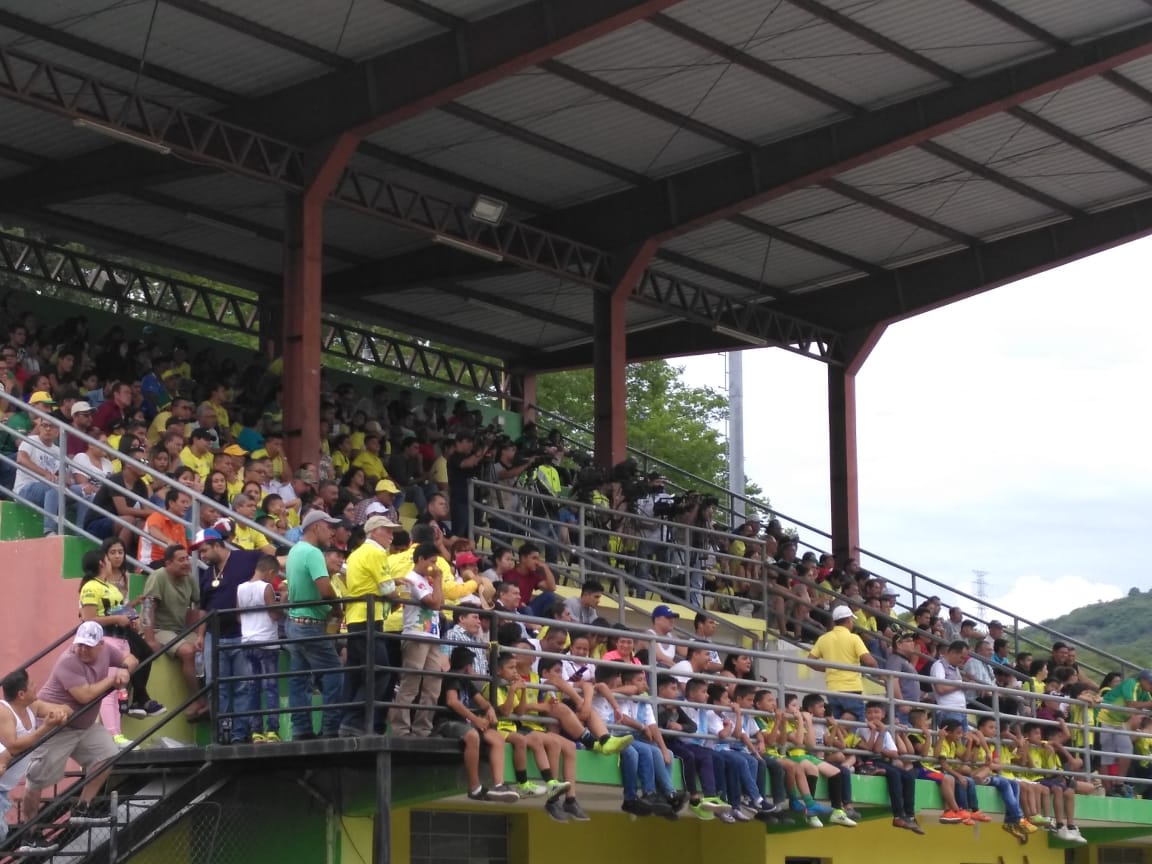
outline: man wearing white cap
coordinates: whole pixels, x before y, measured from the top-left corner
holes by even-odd
[[[847,605],[839,605],[833,608],[831,615],[834,625],[830,630],[818,638],[809,654],[809,658],[852,666],[877,667],[877,661],[869,652],[863,641],[853,630],[855,619],[852,611]],[[834,718],[839,718],[845,710],[854,712],[857,718],[863,717],[865,705],[862,697],[863,683],[862,674],[856,670],[825,668],[810,663],[813,669],[825,672],[828,710]]]
[[[76,401],[71,405],[70,416],[71,424],[76,430],[89,435],[92,434],[94,408],[87,401]],[[78,436],[69,435],[67,439],[67,454],[69,458],[84,452],[89,445]]]
[[[106,693],[128,685],[131,674],[139,663],[130,653],[122,652],[105,642],[101,625],[94,621],[85,621],[78,627],[72,645],[56,662],[50,675],[38,695],[39,701],[62,705],[74,712],[68,725],[35,750],[30,759],[23,802],[24,812],[34,814],[38,813],[41,790],[60,781],[64,776],[68,760],[72,759],[84,768],[89,778],[71,809],[70,823],[75,826],[103,825],[112,821],[107,802],[98,804],[93,801],[109,775],[102,765],[120,752],[109,731],[97,722],[99,702]],[[91,704],[90,709],[80,712],[84,706]]]

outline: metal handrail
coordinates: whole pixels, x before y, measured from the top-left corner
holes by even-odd
[[[869,558],[907,574],[910,580],[906,585],[886,577],[887,581],[911,595],[910,608],[916,608],[922,595],[920,581],[967,601],[979,605],[1012,621],[1012,635],[1017,653],[1021,642],[1039,648],[1048,648],[1043,643],[1021,635],[1021,626],[1027,627],[1070,645],[1086,650],[1117,663],[1120,673],[1141,668],[1139,664],[1102,650],[1097,647],[990,603],[951,585],[861,547],[852,550],[859,556]],[[728,505],[717,508],[730,515],[736,514],[736,501],[746,504],[745,512],[759,511],[832,542],[832,534],[780,511],[770,503],[735,493],[711,480],[693,474],[629,444],[626,452],[639,458],[644,468],[655,465],[673,475],[687,480],[697,490],[706,490]],[[538,406],[534,406],[538,414],[590,436],[594,431],[582,424]],[[801,540],[801,545],[820,553],[826,553],[830,550]],[[565,436],[587,449],[590,439],[581,441],[571,436]],[[670,487],[682,492],[690,488],[673,482]],[[986,625],[989,621],[966,614],[969,619]],[[1095,672],[1103,674],[1108,671],[1083,663]]]
[[[68,424],[8,393],[0,390],[0,403],[7,403],[30,415],[55,426],[59,433],[57,457],[62,465],[74,469],[75,460],[67,455],[67,439],[75,436],[87,444],[99,447],[113,459],[134,467],[142,476],[151,474],[153,470],[149,465],[118,451],[88,434],[75,429]],[[291,542],[275,531],[246,518],[202,493],[170,478],[165,478],[165,484],[188,495],[193,501],[193,514],[181,522],[198,527],[199,506],[210,506],[235,523],[254,529],[278,545],[291,546]],[[7,423],[0,422],[0,429],[22,440],[27,439],[43,450],[51,449],[36,439],[10,427]],[[61,471],[59,477],[61,509],[65,509],[65,503],[70,492],[67,481],[68,473]],[[66,514],[60,513],[57,525],[63,527]],[[90,508],[114,517],[95,507],[85,500]],[[25,504],[15,493],[11,493],[13,498]],[[148,502],[147,506],[153,509],[160,509]]]

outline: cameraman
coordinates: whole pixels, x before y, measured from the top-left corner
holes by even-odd
[[[509,519],[502,516],[489,515],[488,521],[490,529],[498,538],[507,542],[513,536],[523,536],[524,532],[515,516],[521,512],[520,497],[514,492],[523,474],[533,468],[535,464],[532,457],[521,453],[515,442],[506,437],[501,437],[494,444],[495,460],[485,465],[485,480],[499,487],[493,491],[493,507],[513,516]]]
[[[447,460],[447,469],[451,525],[453,533],[458,536],[469,536],[469,509],[468,486],[470,480],[479,475],[480,465],[490,454],[487,445],[477,449],[474,435],[471,431],[463,430],[457,433],[455,448]]]
[[[534,458],[530,464],[536,467],[534,471],[524,473],[523,487],[547,498],[530,498],[531,503],[530,512],[535,518],[533,526],[537,541],[543,544],[546,564],[555,564],[558,560],[558,553],[560,496],[563,486],[558,467],[566,452],[562,445],[545,442],[541,455]]]
[[[636,501],[635,507],[637,515],[644,518],[637,521],[636,533],[640,540],[637,552],[640,562],[637,567],[636,576],[640,581],[669,582],[670,574],[665,566],[668,562],[668,547],[662,543],[667,540],[664,526],[656,521],[671,505],[674,497],[666,492],[665,479],[658,471],[647,474],[647,494]],[[652,561],[659,565],[653,569]]]

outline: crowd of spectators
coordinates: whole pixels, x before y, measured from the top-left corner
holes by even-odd
[[[284,449],[277,364],[255,360],[246,368],[182,346],[127,339],[119,327],[94,340],[80,318],[47,330],[27,314],[13,320],[0,355],[0,386],[99,443],[68,437],[76,522],[104,544],[85,558],[79,614],[99,625],[113,658],[132,658],[130,676],[105,696],[100,723],[121,746],[120,708],[137,717],[167,710],[148,695],[146,657],[163,650],[176,662],[191,694],[204,676],[220,675],[219,717],[210,717],[207,699],[189,705],[188,720],[209,722],[221,744],[276,743],[284,733],[273,678],[282,649],[289,656],[290,739],[382,733],[459,739],[464,749],[471,798],[504,801],[541,794],[555,820],[587,819],[575,795],[575,750],[582,748],[620,758],[625,812],[673,817],[687,804],[701,818],[741,821],[796,813],[809,823],[855,824],[850,777],[855,770],[887,776],[895,825],[920,833],[908,780],[924,769],[913,726],[930,710],[948,763],[969,761],[988,776],[1009,777],[1013,761],[1033,767],[1031,734],[1039,728],[1046,767],[1072,767],[1079,725],[1104,704],[1152,708],[1152,676],[1099,685],[1080,674],[1072,648],[1058,644],[1051,658],[1008,657],[1006,636],[994,621],[985,635],[956,608],[942,616],[938,597],[901,616],[894,591],[855,563],[807,552],[774,520],[723,528],[706,496],[670,496],[661,476],[565,468],[570,451],[556,434],[540,438],[530,423],[516,442],[465,404],[431,397],[414,406],[409,393],[377,384],[366,397],[344,383],[325,393],[321,409],[323,451],[293,467]],[[810,660],[929,675],[931,683],[896,679],[901,704],[891,725],[885,707],[866,702],[860,672],[827,671],[828,700],[790,697],[777,708],[774,690],[753,678],[751,658],[712,645],[716,612],[743,612],[746,604],[762,604],[779,634],[811,646]],[[589,551],[606,555],[661,599],[697,605],[692,647],[670,644],[679,615],[666,603],[655,607],[649,631],[591,635],[580,628],[608,626],[597,608],[605,587],[593,577],[567,602],[557,594],[557,572],[571,563],[577,525]],[[57,424],[39,421],[5,401],[4,424],[31,440],[0,434],[0,452],[17,464],[0,466],[0,481],[17,497],[44,507],[44,533],[57,531],[59,453]],[[1129,775],[1135,715],[1104,709],[1099,716],[1116,775]],[[1017,688],[1020,696],[995,696],[998,711],[1050,723],[1000,729],[969,728],[969,711],[993,708],[992,686]],[[660,669],[656,693],[685,705],[649,704],[643,667],[651,654]],[[128,597],[129,557],[152,569],[140,597]],[[496,513],[469,513],[467,483],[474,476],[494,485],[477,499]],[[1078,835],[1063,797],[1045,785],[1066,839]],[[674,790],[667,769],[674,753],[685,766],[685,793]],[[494,540],[484,559],[467,531],[481,523]],[[811,798],[817,776],[827,779],[831,807]],[[243,609],[177,638],[209,613]],[[1055,694],[1079,700],[1088,716],[1043,697]],[[494,781],[485,788],[478,779],[484,746]],[[544,786],[526,777],[527,752],[533,752]],[[1010,812],[1007,827],[1023,843],[1030,831]],[[514,783],[502,777],[505,746],[512,748]],[[172,480],[207,496],[196,508]],[[998,755],[992,739],[1017,749],[1013,760]],[[554,621],[541,629],[516,614]],[[391,704],[389,711],[367,710],[365,701]],[[225,517],[229,510],[269,532]],[[1129,795],[1128,785],[1117,781],[1106,790]],[[373,678],[359,670],[372,652]]]

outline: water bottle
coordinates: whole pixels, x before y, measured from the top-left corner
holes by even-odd
[[[141,605],[139,621],[141,629],[146,629],[153,626],[153,598],[149,597],[145,597]]]
[[[196,651],[194,657],[194,664],[195,674],[197,678],[205,678],[205,659],[203,651]]]
[[[129,694],[127,688],[120,688],[117,693],[117,701],[119,713],[122,715],[127,715],[129,708]]]

